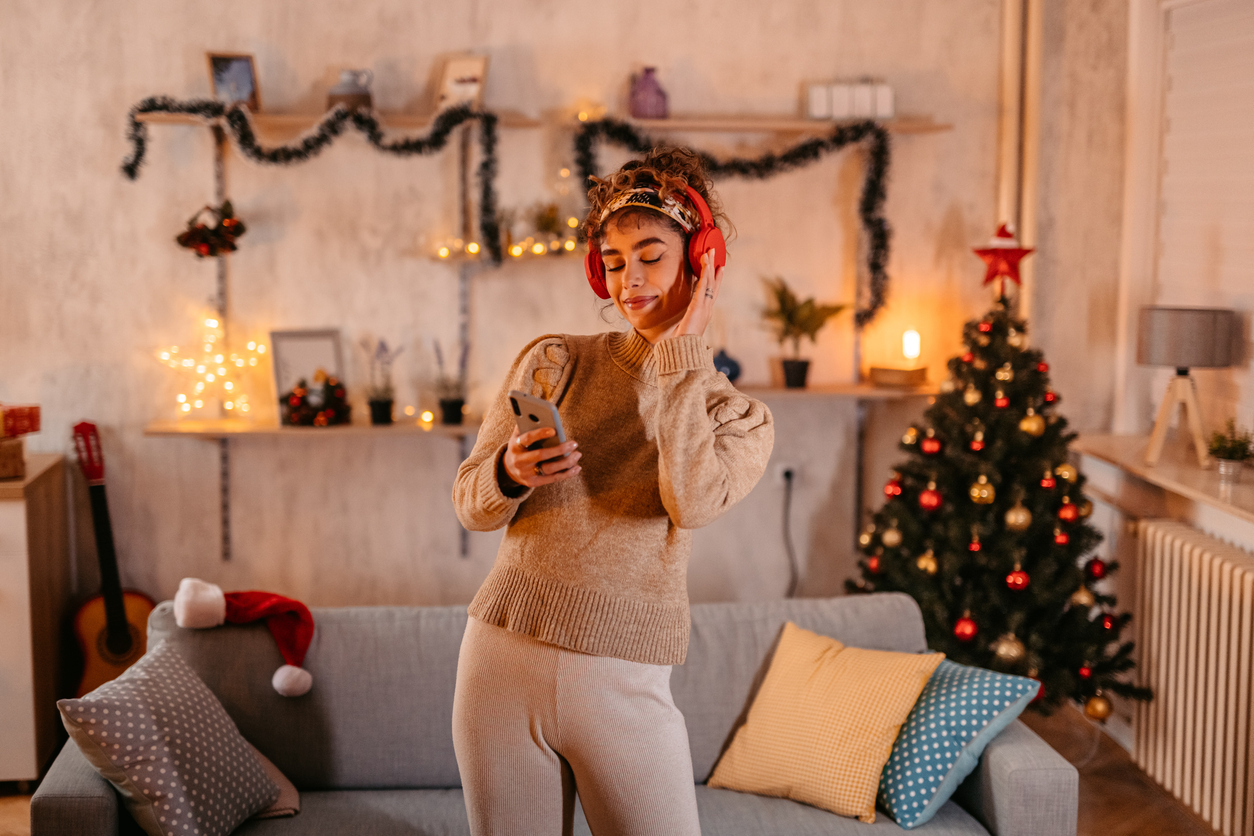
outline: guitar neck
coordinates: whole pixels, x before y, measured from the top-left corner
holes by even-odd
[[[105,605],[107,629],[112,644],[129,637],[129,628],[127,624],[120,578],[104,483],[89,485],[89,491],[101,579],[101,594]]]

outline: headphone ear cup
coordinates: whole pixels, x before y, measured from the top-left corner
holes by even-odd
[[[699,278],[703,269],[702,258],[708,250],[715,249],[714,264],[716,268],[725,266],[727,256],[725,239],[721,230],[716,226],[711,225],[701,227],[691,236],[688,255],[689,263],[694,275]]]
[[[596,295],[602,299],[609,299],[610,295],[606,283],[604,263],[599,251],[595,249],[589,249],[585,256],[585,271],[588,282]]]

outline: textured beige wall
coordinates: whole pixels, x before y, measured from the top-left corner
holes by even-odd
[[[896,88],[899,111],[930,114],[956,127],[948,133],[896,137],[887,213],[894,230],[890,306],[866,335],[867,362],[894,361],[905,327],[922,332],[925,361],[937,370],[957,347],[960,322],[986,307],[979,262],[969,252],[993,227],[999,2],[986,0],[663,3],[615,4],[498,0],[445,4],[382,0],[299,3],[7,0],[0,5],[0,253],[0,400],[43,403],[45,430],[30,447],[65,451],[70,424],[88,417],[102,426],[124,581],[163,598],[188,574],[236,588],[268,587],[318,603],[466,602],[491,564],[497,535],[474,535],[469,561],[457,558],[458,529],[448,499],[458,446],[439,437],[233,441],[235,561],[218,561],[217,448],[211,442],[143,437],[146,422],[172,416],[173,381],[151,356],[156,347],[189,342],[195,316],[214,289],[214,270],[171,242],[189,214],[212,197],[209,131],[187,127],[152,128],[148,161],[134,184],[121,177],[126,110],[147,94],[207,95],[206,49],[255,53],[263,102],[270,111],[315,111],[340,67],[369,67],[380,108],[425,110],[440,55],[469,48],[492,56],[485,105],[540,115],[585,98],[621,110],[630,72],[654,63],[678,113],[796,113],[803,81],[864,74],[882,75]],[[352,134],[305,166],[267,169],[231,155],[230,194],[250,229],[232,260],[232,323],[237,337],[264,336],[271,328],[336,326],[345,334],[350,390],[363,420],[361,337],[379,335],[407,348],[396,368],[401,403],[431,402],[432,338],[455,340],[456,275],[426,254],[456,224],[454,155],[405,160],[380,155]],[[739,231],[714,338],[743,362],[748,383],[764,383],[775,346],[759,322],[763,275],[783,275],[801,291],[837,301],[852,296],[859,236],[853,209],[861,179],[860,155],[852,151],[767,182],[725,181],[719,188]],[[813,595],[836,591],[851,566],[854,407],[833,399],[771,399],[781,431],[776,461],[800,466],[793,529]],[[473,407],[480,408],[519,346],[540,332],[605,330],[576,260],[523,265],[478,276],[473,285]],[[772,472],[740,509],[696,537],[691,587],[697,600],[778,597],[788,580],[778,517],[783,494]],[[569,158],[569,133],[551,124],[540,130],[502,132],[500,194],[507,207],[550,198],[554,171]],[[827,330],[813,353],[816,382],[846,380],[852,372],[848,317]],[[699,135],[691,139],[718,153],[758,153],[772,142],[765,136]],[[83,591],[93,590],[91,540],[78,520]]]

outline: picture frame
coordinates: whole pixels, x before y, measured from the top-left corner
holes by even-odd
[[[211,85],[214,98],[228,105],[243,101],[252,113],[260,112],[261,107],[258,79],[253,55],[245,53],[206,53]]]
[[[446,58],[441,77],[437,109],[441,111],[464,104],[468,104],[477,109],[482,105],[483,90],[486,83],[489,59],[487,55],[461,54]]]
[[[300,329],[271,331],[270,336],[276,395],[280,397],[290,392],[302,378],[312,389],[317,371],[321,370],[343,382],[343,356],[340,329]]]

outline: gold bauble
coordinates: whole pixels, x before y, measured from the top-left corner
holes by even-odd
[[[969,490],[969,495],[972,501],[978,504],[991,504],[995,499],[995,491],[994,486],[989,483],[987,477],[981,473],[976,483],[972,484]]]
[[[1087,609],[1095,605],[1096,601],[1095,597],[1091,591],[1083,585],[1070,596],[1070,603],[1074,606]]]
[[[1004,664],[1014,664],[1023,659],[1026,649],[1022,642],[1012,633],[1006,633],[997,639],[992,646],[996,659]]]
[[[1007,528],[1012,531],[1019,532],[1026,530],[1030,525],[1032,520],[1032,515],[1029,509],[1022,505],[1021,502],[1017,502],[1014,506],[1005,513],[1005,521]]]
[[[1063,463],[1055,468],[1055,474],[1069,482],[1074,483],[1078,477],[1078,473],[1075,467],[1068,463]]]
[[[1079,505],[1079,516],[1082,518],[1087,518],[1093,513],[1093,505],[1091,501],[1086,498],[1085,497]]]
[[[929,575],[935,575],[938,568],[938,563],[932,550],[928,549],[925,553],[919,556],[916,561],[917,568]]]
[[[911,427],[903,434],[902,441],[903,444],[911,445],[917,443],[918,433],[917,428]]]
[[[976,338],[977,343],[981,346],[988,346],[990,342],[989,336],[985,334],[979,334]]]
[[[1035,437],[1041,436],[1044,432],[1046,427],[1044,419],[1041,415],[1035,414],[1033,410],[1029,408],[1026,415],[1019,423],[1019,427],[1022,432]]]
[[[1024,344],[1024,335],[1013,328],[1008,330],[1007,340],[1008,344],[1016,348],[1021,348]]]
[[[1095,720],[1103,721],[1109,717],[1112,712],[1113,707],[1109,700],[1099,693],[1089,699],[1085,706],[1085,711],[1086,715]]]
[[[940,392],[944,394],[952,393],[956,388],[954,380],[951,378],[946,378],[939,385]]]
[[[1014,372],[1011,364],[1007,362],[995,372],[995,378],[1000,381],[1005,382],[1011,382],[1014,378]]]
[[[977,357],[973,362],[973,367],[979,370],[983,370],[987,368],[987,364],[985,360],[981,357]]]
[[[881,541],[883,545],[890,548],[894,548],[900,545],[902,541],[902,534],[896,527],[885,530],[881,536]]]
[[[964,403],[969,406],[974,406],[982,400],[982,391],[971,385],[968,385],[964,392],[963,397]]]
[[[859,545],[864,548],[869,546],[872,541],[872,533],[869,531],[863,531],[858,538]]]

